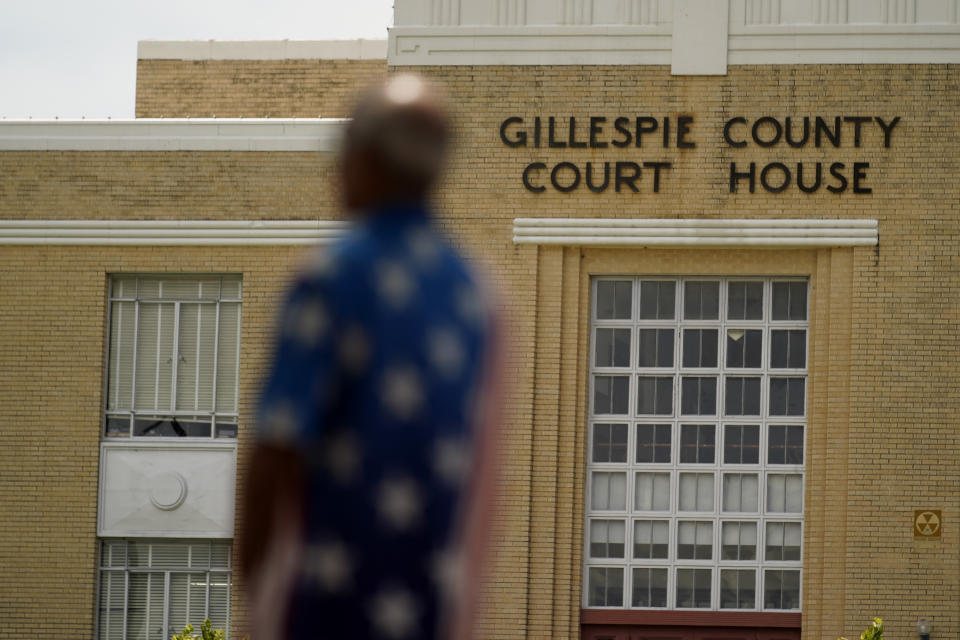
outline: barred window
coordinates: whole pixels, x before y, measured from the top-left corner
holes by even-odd
[[[198,629],[204,619],[209,618],[213,628],[229,631],[232,574],[230,542],[170,540],[131,540],[103,539],[100,547],[98,629],[99,640],[166,640],[189,624]]]
[[[593,282],[586,542],[590,551],[584,554],[584,607],[778,611],[800,609],[808,344],[808,282],[802,279],[722,278],[683,279],[602,277]]]
[[[183,276],[177,275],[147,276],[119,275],[111,278],[105,426],[106,437],[200,437],[235,438],[237,431],[237,401],[241,299],[241,279],[239,275]]]

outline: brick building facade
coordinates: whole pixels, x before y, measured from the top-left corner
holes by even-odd
[[[934,637],[949,637],[960,624],[960,514],[958,510],[960,255],[958,28],[955,2],[908,2],[875,15],[853,3],[692,2],[608,3],[589,4],[399,2],[385,58],[368,42],[347,53],[305,44],[297,52],[267,43],[141,43],[135,122],[0,124],[0,417],[0,620],[0,637],[147,637],[176,631],[182,615],[222,611],[235,638],[247,628],[239,577],[213,557],[238,534],[232,509],[218,521],[176,520],[188,508],[205,515],[212,505],[190,502],[208,490],[232,502],[216,478],[242,479],[257,389],[270,347],[277,301],[304,244],[343,233],[332,184],[336,130],[348,106],[353,90],[389,72],[414,70],[444,83],[457,117],[457,150],[436,200],[442,226],[484,266],[499,290],[508,322],[504,456],[493,561],[483,595],[482,638],[829,638],[858,632],[873,615],[884,617],[891,638],[912,638],[918,618],[934,620]],[[239,365],[218,354],[211,391],[201,383],[201,349],[204,303],[215,309],[216,354],[235,340]],[[121,312],[136,313],[135,355],[124,356]],[[202,434],[184,439],[153,436],[174,427],[171,416]],[[162,608],[131,610],[132,594],[162,595]],[[185,472],[193,455],[226,471],[206,476]],[[232,303],[241,309],[235,339],[224,322]],[[137,378],[134,363],[157,369],[150,383]],[[110,431],[109,415],[128,421],[130,432]],[[126,375],[132,400],[112,402]],[[726,28],[721,42],[714,34],[718,5]],[[175,586],[183,574],[204,593]],[[835,3],[845,18],[827,26]],[[243,293],[225,293],[237,275]],[[177,329],[162,329],[167,310]]]

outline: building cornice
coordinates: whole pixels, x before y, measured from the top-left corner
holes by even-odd
[[[167,118],[155,119],[140,118],[125,120],[0,120],[0,151],[302,151],[328,152],[337,150],[345,119],[333,118]]]
[[[280,221],[260,220],[224,220],[210,221],[190,220],[166,221],[148,220],[0,220],[0,245],[88,245],[111,246],[242,246],[327,244],[345,235],[350,226],[348,222],[327,220]]]
[[[614,26],[572,25],[531,27],[525,26],[398,26],[390,29],[389,61],[390,65],[569,65],[582,64],[605,65],[671,65],[672,37],[669,25],[641,26]]]
[[[805,248],[859,246],[874,246],[878,244],[878,222],[872,219],[855,220],[797,219],[590,219],[516,218],[513,227],[513,240],[517,244],[617,247],[696,247]]]
[[[650,1],[568,0],[561,2],[534,2],[530,0],[473,0],[468,4],[450,0],[398,0],[394,27],[389,30],[388,64],[394,66],[415,65],[669,65],[672,75],[726,75],[728,65],[809,64],[919,64],[960,63],[960,3],[956,0],[905,0],[898,2],[850,2],[843,0],[659,0]]]

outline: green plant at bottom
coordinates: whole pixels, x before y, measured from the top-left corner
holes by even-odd
[[[882,640],[883,632],[883,623],[881,618],[874,618],[871,626],[863,631],[860,636],[860,640]],[[837,640],[848,640],[842,637]]]
[[[187,624],[181,633],[172,635],[171,640],[226,640],[226,634],[224,630],[219,629],[213,630],[211,622],[209,618],[204,620],[200,627],[200,635],[194,634],[194,628],[192,624]]]

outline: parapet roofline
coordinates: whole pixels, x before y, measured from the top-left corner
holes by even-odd
[[[363,60],[387,60],[387,39],[353,39],[349,40],[161,40],[143,40],[138,42],[138,60],[283,60],[298,59]]]
[[[138,118],[121,120],[0,120],[0,151],[288,151],[331,152],[337,150],[346,118]]]

